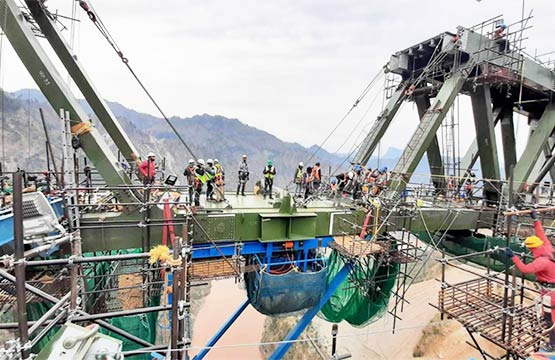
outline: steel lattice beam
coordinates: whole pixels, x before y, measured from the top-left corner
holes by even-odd
[[[364,140],[361,144],[357,153],[354,159],[354,162],[366,165],[375,150],[390,124],[406,97],[405,92],[405,86],[403,82],[397,89],[389,100],[382,113],[378,116]]]
[[[426,152],[431,175],[432,175],[432,181],[437,191],[443,188],[444,180],[444,170],[442,158],[437,136],[436,134],[433,138],[431,143]],[[428,94],[422,94],[424,95],[415,96],[415,103],[416,103],[420,121],[424,118],[426,112],[430,107],[430,99]]]
[[[26,0],[26,4],[45,37],[49,42],[72,78],[106,130],[125,159],[131,164],[138,160],[138,154],[136,149],[127,135],[119,123],[86,74],[81,64],[66,42],[64,38],[45,9],[43,1],[37,0]]]
[[[64,81],[34,35],[25,17],[13,0],[0,1],[0,14],[4,14],[0,24],[15,51],[40,89],[54,109],[57,114],[60,109],[69,110],[72,121],[79,123],[88,121],[88,116],[66,85]],[[115,185],[127,184],[131,182],[128,176],[118,165],[117,159],[110,151],[108,146],[98,131],[94,127],[79,136],[83,149],[97,170],[108,184]],[[128,192],[117,192],[116,194],[121,201],[131,201],[135,198]]]
[[[404,190],[409,180],[421,159],[425,151],[428,149],[440,126],[465,82],[471,67],[467,65],[467,69],[462,69],[449,78],[445,81],[435,99],[418,126],[395,167],[393,172],[396,177],[391,183],[388,192],[388,197],[394,196],[400,191]]]

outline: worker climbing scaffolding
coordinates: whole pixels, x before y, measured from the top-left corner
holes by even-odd
[[[555,260],[553,256],[553,247],[550,240],[546,236],[540,219],[536,209],[531,209],[531,216],[534,222],[535,235],[527,237],[525,241],[526,248],[533,254],[534,259],[531,263],[526,264],[509,248],[505,248],[506,255],[511,258],[518,270],[525,274],[535,274],[537,282],[541,288],[541,294],[542,314],[545,321],[548,325],[550,329],[549,334],[549,340],[544,349],[545,351],[555,356],[555,330],[554,326],[555,322]]]

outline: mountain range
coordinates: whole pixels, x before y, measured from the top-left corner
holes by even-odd
[[[260,176],[267,160],[273,160],[277,170],[276,185],[284,187],[291,179],[298,162],[308,160],[317,148],[316,144],[308,149],[297,143],[285,142],[269,133],[243,123],[237,119],[232,119],[217,115],[202,114],[188,118],[172,117],[170,121],[199,158],[218,158],[226,170],[227,181],[230,186],[234,185],[238,165],[242,155],[247,154],[249,158],[249,166],[254,180]],[[5,92],[0,103],[0,111],[3,111],[0,136],[1,148],[0,159],[3,171],[13,171],[19,168],[29,171],[42,171],[46,169],[45,137],[39,114],[39,108],[43,109],[47,127],[56,156],[61,161],[61,120],[40,91],[33,89],[24,89],[11,93]],[[181,175],[190,157],[167,123],[161,118],[136,111],[116,102],[107,102],[112,111],[142,156],[151,151],[158,155],[158,161],[165,160],[166,172]],[[330,153],[321,148],[311,162],[320,161],[325,174],[343,162],[345,155]],[[105,137],[113,153],[117,151],[100,123],[96,118],[85,100],[80,100],[81,104],[90,117],[93,123]]]

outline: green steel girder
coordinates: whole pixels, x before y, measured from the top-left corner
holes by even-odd
[[[390,124],[406,97],[405,91],[406,87],[406,83],[401,83],[386,105],[382,113],[378,116],[364,140],[361,144],[357,153],[354,159],[354,162],[366,165],[375,150]]]
[[[64,81],[38,42],[23,14],[13,0],[0,1],[0,14],[3,14],[0,24],[15,51],[57,114],[61,108],[70,112],[70,118],[75,122],[86,122],[88,118],[85,112],[67,87]],[[109,151],[109,147],[94,126],[90,131],[80,135],[81,144],[83,149],[97,170],[109,185],[129,184],[130,180],[126,173],[119,167],[116,157]],[[115,194],[122,201],[128,202],[134,199],[133,194],[126,192],[119,192]]]
[[[513,179],[515,188],[521,191],[525,188],[530,175],[549,137],[552,133],[555,127],[555,105],[551,104],[546,107],[546,108],[537,124],[537,126],[534,131],[530,134],[527,144],[523,153],[514,168],[514,175]]]
[[[420,123],[401,156],[393,171],[395,177],[391,182],[386,196],[390,198],[394,197],[400,192],[404,190],[413,173],[421,159],[424,153],[429,147],[437,132],[443,120],[447,114],[458,94],[462,88],[470,70],[468,68],[458,71],[445,81],[442,86],[429,109],[427,110]]]
[[[483,178],[499,180],[500,178],[499,162],[498,160],[492,109],[491,95],[489,85],[485,84],[476,87],[476,91],[471,94],[471,98],[478,149]]]
[[[516,146],[515,136],[512,104],[503,106],[501,113],[501,129],[504,161],[505,177],[507,180],[510,176],[510,167],[515,165],[517,161]]]
[[[442,158],[437,137],[435,134],[431,143],[426,152],[427,157],[431,175],[433,183],[437,190],[442,188],[445,181],[444,176],[444,170]],[[421,95],[415,96],[415,103],[416,103],[420,121],[422,120],[427,111],[430,107],[430,98],[428,94]]]
[[[329,208],[324,210],[311,209],[308,217],[300,216],[301,221],[311,218],[316,219],[312,226],[308,226],[304,223],[297,224],[304,229],[304,234],[296,234],[292,237],[287,237],[287,230],[292,223],[279,221],[267,228],[266,221],[272,215],[280,219],[279,213],[267,209],[256,211],[237,211],[202,214],[195,215],[196,219],[214,242],[252,241],[273,242],[308,239],[316,237],[341,235],[357,233],[364,222],[365,212]],[[112,216],[104,214],[88,214],[81,219],[83,252],[104,251],[131,248],[141,248],[147,233],[147,228],[138,225],[144,220],[140,214],[112,214]],[[389,219],[389,224],[384,231],[397,231],[406,226],[412,231],[462,230],[480,228],[482,224],[492,224],[495,213],[471,209],[423,208],[407,220],[407,213],[392,214]],[[161,244],[162,226],[150,227],[151,246]],[[208,237],[195,225],[192,237],[195,243],[208,243]],[[180,223],[184,222],[183,215],[174,216],[176,234],[181,232]],[[152,207],[151,219],[163,219],[163,214],[158,208]],[[126,227],[110,225],[115,221],[125,221]],[[375,219],[370,219],[371,224]]]
[[[136,149],[114,115],[93,85],[91,81],[86,74],[81,64],[66,42],[64,38],[45,9],[43,0],[26,0],[26,3],[33,17],[40,28],[42,33],[49,42],[72,78],[106,130],[120,152],[130,165],[138,160],[138,154]]]

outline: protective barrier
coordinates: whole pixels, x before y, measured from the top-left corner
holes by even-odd
[[[284,274],[271,274],[264,271],[245,273],[245,280],[248,297],[251,304],[256,310],[265,315],[278,315],[289,314],[313,307],[318,304],[326,288],[326,267],[320,269],[312,272],[301,272],[292,270]]]
[[[328,321],[336,323],[344,320],[355,327],[363,327],[381,317],[387,310],[390,298],[399,270],[399,264],[393,263],[380,265],[377,261],[370,261],[366,267],[359,263],[356,268],[350,273],[348,277],[324,306],[318,316]],[[345,263],[337,251],[333,251],[328,260],[328,269],[325,281],[329,284]],[[373,279],[369,286],[359,286],[367,279]]]

